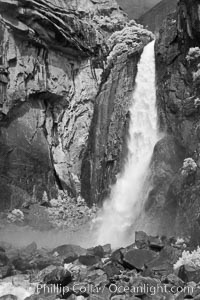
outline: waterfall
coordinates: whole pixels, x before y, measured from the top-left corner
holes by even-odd
[[[132,105],[130,109],[130,115],[131,117],[129,130],[128,151],[128,155],[125,166],[124,171],[118,176],[116,184],[112,188],[110,198],[105,201],[102,211],[99,217],[100,223],[98,231],[98,244],[111,243],[113,247],[121,246],[133,241],[133,237],[130,233],[130,227],[131,229],[132,235],[134,230],[133,225],[141,212],[142,208],[142,193],[144,189],[144,183],[155,144],[158,140],[156,102],[155,75],[154,40],[144,48],[138,67],[138,72],[136,78],[136,86],[133,95]]]

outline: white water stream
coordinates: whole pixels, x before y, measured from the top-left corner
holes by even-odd
[[[114,248],[128,243],[129,240],[133,242],[132,236],[130,236],[130,228],[135,222],[141,212],[143,200],[142,195],[144,184],[153,150],[155,144],[158,140],[157,119],[156,100],[155,75],[154,40],[144,48],[138,67],[138,72],[136,78],[136,87],[133,96],[132,105],[130,109],[131,120],[130,121],[128,148],[128,155],[125,167],[123,173],[119,175],[116,183],[112,188],[110,198],[105,201],[102,213],[99,218],[100,220],[100,228],[98,234],[98,244],[111,243]]]

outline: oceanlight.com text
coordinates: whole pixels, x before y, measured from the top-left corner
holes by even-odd
[[[99,294],[103,293],[106,288],[108,289],[111,294],[127,294],[140,295],[145,294],[154,295],[163,293],[164,294],[168,293],[175,294],[182,292],[186,293],[188,295],[192,295],[194,291],[194,287],[192,286],[181,287],[181,286],[156,285],[151,285],[147,284],[136,286],[130,284],[122,285],[112,284],[108,286],[104,285],[98,287],[92,284],[73,283],[75,284],[68,286],[64,286],[53,284],[49,285],[43,284],[38,284],[36,287],[36,292],[38,295],[42,292],[44,294],[63,294],[71,292],[77,294]]]

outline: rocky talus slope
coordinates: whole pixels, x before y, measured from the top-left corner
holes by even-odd
[[[192,250],[189,246],[190,242],[182,239],[177,240],[173,238],[167,239],[165,237],[149,236],[143,232],[136,232],[135,241],[132,245],[120,249],[112,250],[110,245],[98,246],[87,249],[74,245],[65,244],[52,249],[38,248],[35,242],[23,248],[17,248],[10,244],[4,242],[0,242],[0,299],[3,300],[54,300],[59,299],[78,300],[82,300],[86,299],[91,300],[140,300],[166,300],[199,299],[200,291],[199,287],[200,275],[200,270],[199,265],[194,263],[197,259],[190,262],[190,266],[186,264],[190,260],[179,259],[183,251]]]
[[[66,1],[20,0],[0,0],[0,159],[1,163],[0,172],[0,209],[13,209],[28,201],[39,202],[43,200],[44,192],[48,199],[56,198],[59,190],[68,191],[70,196],[76,198],[80,195],[82,182],[82,193],[89,205],[102,199],[101,190],[107,191],[109,183],[114,181],[116,173],[120,170],[123,154],[124,135],[128,124],[128,110],[140,53],[145,45],[152,39],[152,35],[133,22],[129,24],[125,14],[119,7],[115,1],[107,0]],[[93,174],[96,169],[97,175]]]
[[[200,91],[199,87],[200,39],[200,17],[199,13],[200,1],[179,0],[177,8],[177,12],[168,16],[156,42],[157,95],[160,128],[165,133],[165,137],[156,145],[151,165],[153,174],[151,178],[152,182],[152,187],[146,205],[146,209],[152,217],[152,222],[162,224],[159,227],[160,231],[192,234],[198,243],[200,229],[199,224],[200,204],[199,206],[200,176],[200,162],[199,158],[200,152],[200,138],[199,103]]]

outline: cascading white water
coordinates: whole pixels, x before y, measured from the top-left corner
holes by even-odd
[[[136,87],[133,96],[133,101],[130,110],[131,119],[130,122],[128,148],[128,155],[125,167],[123,173],[119,175],[116,183],[112,188],[110,198],[106,200],[100,217],[100,226],[98,234],[98,244],[111,243],[113,247],[121,246],[128,243],[131,238],[128,230],[138,217],[142,208],[142,194],[145,178],[153,151],[154,146],[158,139],[156,101],[155,78],[155,68],[154,45],[154,40],[144,48],[138,67],[138,72],[136,78]]]

